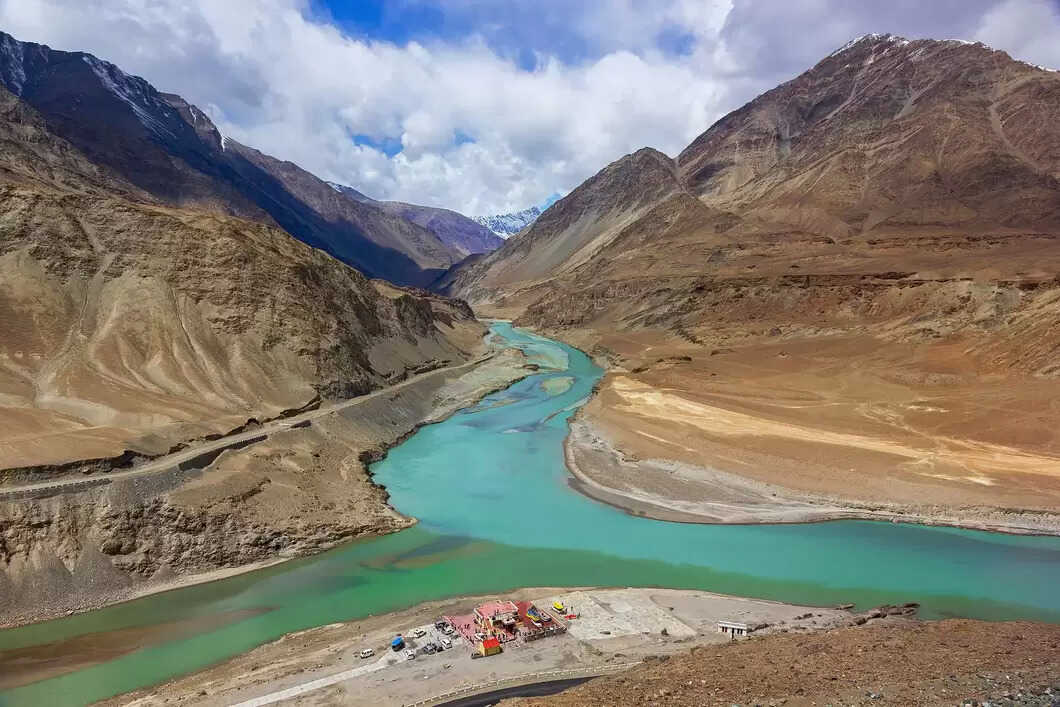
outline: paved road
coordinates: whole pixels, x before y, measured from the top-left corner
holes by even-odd
[[[386,655],[373,663],[345,671],[279,691],[238,703],[232,707],[261,707],[288,699],[362,675],[380,670],[386,667],[391,656]]]
[[[175,453],[163,456],[129,470],[109,472],[102,476],[70,478],[31,484],[6,486],[0,489],[0,501],[6,496],[24,496],[31,493],[61,489],[66,486],[79,486],[93,485],[119,479],[147,475],[167,470],[205,454],[239,444],[259,441],[270,434],[290,428],[364,403],[377,397],[387,395],[422,380],[478,365],[495,356],[497,352],[493,351],[488,354],[466,363],[435,369],[409,378],[401,382],[359,397],[348,399],[289,417],[265,423],[251,430],[222,437],[218,439],[198,444]]]
[[[577,677],[522,685],[499,689],[486,693],[460,698],[447,702],[442,703],[437,707],[489,707],[496,704],[504,699],[514,697],[533,697],[551,695],[581,684],[593,678],[589,677]]]
[[[486,707],[494,704],[507,697],[526,696],[540,696],[554,694],[592,679],[598,675],[586,675],[570,678],[552,679],[507,687],[487,692],[472,695],[437,704],[441,707]],[[386,655],[373,663],[331,675],[235,704],[231,707],[262,707],[286,700],[366,674],[386,668],[392,656]],[[434,703],[434,699],[424,701]]]

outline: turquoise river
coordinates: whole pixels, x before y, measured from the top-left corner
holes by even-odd
[[[155,683],[229,658],[288,632],[408,607],[427,600],[527,586],[609,585],[689,588],[818,605],[853,602],[860,606],[918,600],[926,617],[956,616],[1060,622],[1060,538],[1018,536],[890,523],[843,521],[802,525],[715,526],[669,523],[634,517],[571,491],[561,452],[569,415],[584,402],[602,373],[584,354],[565,345],[497,323],[492,334],[524,350],[542,371],[440,423],[422,428],[374,467],[375,478],[389,488],[396,509],[421,521],[411,529],[229,579],[179,589],[79,615],[0,632],[0,652],[32,646],[58,649],[75,637],[172,622],[177,628],[168,639],[105,662],[0,693],[0,706],[82,704]]]

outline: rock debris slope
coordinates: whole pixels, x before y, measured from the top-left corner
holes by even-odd
[[[883,619],[866,625],[805,634],[774,635],[712,647],[698,646],[685,655],[656,657],[627,672],[601,678],[550,697],[503,700],[503,707],[592,707],[608,705],[765,705],[799,707],[828,704],[946,707],[953,705],[1053,706],[1059,688],[1057,651],[1060,633],[1054,625],[953,620],[924,623]]]

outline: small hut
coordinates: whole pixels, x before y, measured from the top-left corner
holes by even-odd
[[[749,625],[745,623],[726,621],[719,621],[718,624],[719,632],[726,634],[733,638],[740,636],[746,636],[750,631]]]
[[[479,643],[479,653],[484,657],[501,653],[502,649],[501,645],[497,638],[493,637],[487,637]]]

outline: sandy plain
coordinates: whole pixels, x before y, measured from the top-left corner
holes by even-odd
[[[640,515],[694,522],[800,522],[841,518],[870,518],[947,524],[1012,532],[1054,534],[1060,532],[1060,438],[1054,423],[1060,386],[1052,379],[977,374],[954,343],[914,347],[863,338],[794,339],[708,349],[702,346],[645,333],[602,336],[594,345],[599,361],[610,368],[590,402],[578,414],[567,442],[567,459],[579,490]]]

